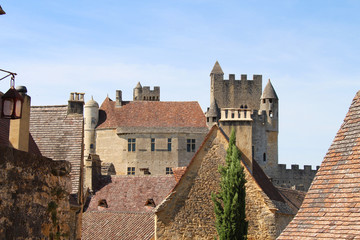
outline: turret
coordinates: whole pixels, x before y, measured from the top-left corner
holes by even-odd
[[[95,138],[95,127],[97,126],[99,113],[99,107],[98,103],[91,98],[85,105],[84,110],[84,146],[85,144],[84,151],[84,155],[85,159],[87,159],[89,154],[95,154],[96,145]]]
[[[271,131],[278,131],[278,97],[271,83],[270,79],[269,78],[267,85],[266,85],[264,90],[260,99],[260,112],[265,111],[267,116],[267,120],[268,130]]]
[[[133,94],[133,101],[137,101],[142,100],[142,87],[139,81],[134,89]]]

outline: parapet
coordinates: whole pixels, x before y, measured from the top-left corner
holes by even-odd
[[[159,101],[160,99],[160,87],[156,85],[152,91],[149,86],[144,86],[142,89],[142,93],[141,100],[150,101]]]
[[[253,75],[253,79],[249,79],[247,78],[247,74],[241,74],[240,79],[238,80],[236,80],[236,78],[235,74],[229,74],[229,79],[225,79],[224,81],[252,81],[258,83],[262,83],[262,75]]]

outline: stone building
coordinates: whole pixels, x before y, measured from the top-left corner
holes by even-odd
[[[84,154],[86,160],[90,154],[99,156],[104,165],[113,169],[107,174],[126,175],[161,175],[172,174],[172,168],[187,165],[199,146],[208,131],[204,114],[197,102],[166,102],[160,101],[160,89],[156,86],[153,91],[148,87],[142,87],[139,82],[134,90],[134,101],[122,101],[122,91],[116,90],[116,100],[114,101],[107,97],[102,104],[100,108],[95,101],[91,100],[85,104],[84,123],[85,121]]]
[[[216,122],[228,135],[233,127],[237,131],[238,148],[243,152],[245,161],[256,161],[262,168],[267,175],[271,178],[273,183],[279,186],[290,187],[302,190],[307,190],[316,173],[316,170],[311,170],[311,166],[305,165],[303,169],[299,169],[299,165],[292,165],[291,169],[286,169],[286,165],[282,164],[278,164],[278,144],[279,122],[279,100],[274,88],[269,80],[262,92],[262,75],[253,75],[253,80],[248,80],[246,75],[241,75],[241,80],[235,80],[235,75],[230,73],[228,81],[224,79],[224,74],[218,62],[216,62],[210,74],[210,106],[207,110],[206,114],[207,124],[209,128]]]
[[[214,125],[210,131],[178,182],[166,199],[156,207],[155,215],[155,239],[212,239],[216,236],[214,207],[211,198],[211,193],[219,191],[220,179],[220,175],[218,171],[218,166],[225,163],[226,150],[228,146],[228,138],[218,126]],[[270,181],[256,161],[251,162],[247,162],[242,159],[246,180],[246,217],[249,223],[248,232],[248,239],[275,239],[292,219],[300,206],[305,193],[296,190],[276,188]]]
[[[327,153],[321,165],[298,213],[293,220],[287,227],[278,239],[280,240],[297,239],[360,239],[360,190],[359,192],[360,181],[360,90],[354,98],[348,112]]]

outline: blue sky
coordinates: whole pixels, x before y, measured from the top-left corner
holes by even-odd
[[[121,89],[125,100],[132,100],[132,90],[139,80],[143,86],[161,86],[161,100],[170,101],[197,100],[205,112],[209,104],[210,72],[217,59],[227,78],[228,74],[235,74],[238,80],[241,74],[248,74],[249,78],[254,74],[263,74],[263,87],[270,77],[280,100],[279,163],[319,165],[343,120],[353,97],[360,88],[360,13],[360,1],[317,0],[313,1],[288,0],[260,1],[255,0],[241,1],[211,1],[205,0],[171,1],[48,1],[2,0],[0,4],[7,14],[0,16],[0,68],[18,73],[15,84],[27,86],[33,105],[55,105],[66,104],[71,91],[86,92],[85,99],[89,100],[93,96],[100,104],[107,95],[114,99],[116,89]],[[1,81],[0,88],[4,93],[8,88],[8,81]]]

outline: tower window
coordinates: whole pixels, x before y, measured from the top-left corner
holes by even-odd
[[[273,116],[273,112],[271,111],[269,111],[269,117],[272,118]]]
[[[266,153],[264,153],[263,156],[263,162],[266,162],[267,158],[266,160]]]
[[[266,103],[266,99],[263,99],[263,103]]]
[[[135,167],[128,167],[127,170],[127,175],[135,175]]]
[[[216,117],[213,117],[212,120],[214,122],[216,122]]]
[[[94,144],[90,144],[90,149],[93,149],[94,148]]]
[[[240,107],[242,110],[244,108],[242,104]]]
[[[128,151],[130,152],[134,152],[136,149],[136,139],[134,138],[129,138],[128,141]]]
[[[269,102],[272,103],[272,99],[269,99]]]
[[[166,167],[166,175],[173,174],[172,168],[170,167]]]
[[[195,139],[187,139],[187,152],[195,152]]]
[[[246,104],[244,108],[247,109],[248,107]]]
[[[151,138],[151,151],[155,151],[155,138]]]
[[[170,138],[168,138],[168,146],[167,144],[168,151],[171,151],[172,147],[172,139]]]
[[[209,122],[209,117],[207,117],[207,122]]]

